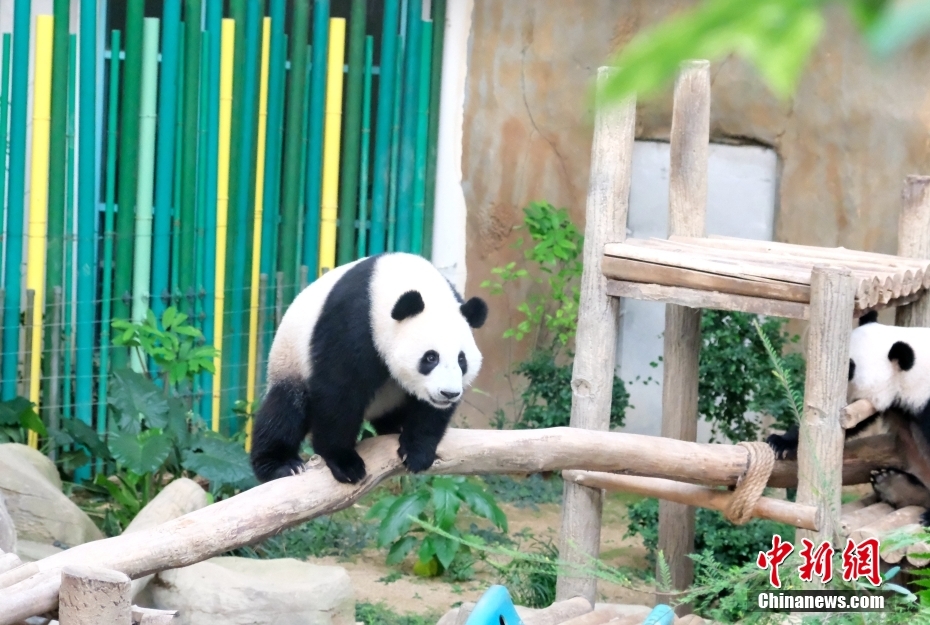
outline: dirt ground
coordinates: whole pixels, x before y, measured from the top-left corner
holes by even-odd
[[[345,567],[353,581],[357,602],[384,603],[397,613],[443,613],[465,601],[476,601],[490,585],[498,581],[492,568],[477,566],[475,578],[467,582],[453,583],[440,579],[425,579],[412,574],[412,557],[408,559],[399,578],[395,568],[386,566],[384,551],[368,550],[362,554],[348,561],[332,557],[316,560],[322,564],[334,564]],[[622,538],[626,531],[626,507],[620,499],[608,498],[605,502],[601,540],[601,557],[607,563],[618,567],[644,569],[648,566],[645,559],[646,551],[638,539]],[[511,535],[525,529],[539,540],[550,538],[557,545],[561,513],[559,504],[537,504],[538,511],[502,503],[501,507],[507,515]],[[636,580],[631,588],[599,582],[599,601],[653,605],[652,587]]]

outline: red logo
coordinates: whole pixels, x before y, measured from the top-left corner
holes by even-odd
[[[781,536],[776,534],[772,539],[772,549],[764,552],[760,551],[757,560],[757,565],[762,569],[770,568],[770,582],[774,588],[781,588],[781,582],[778,573],[778,567],[790,554],[794,549],[793,545],[789,542],[782,540]]]
[[[856,581],[864,576],[875,588],[881,585],[879,554],[879,541],[873,537],[856,544],[849,538],[842,554],[843,581]],[[814,543],[804,537],[800,554],[803,563],[798,567],[800,580],[811,583],[816,575],[823,583],[829,582],[833,575],[833,558],[835,551],[832,545],[826,540],[814,549]],[[794,550],[792,543],[782,540],[781,536],[776,534],[772,539],[772,548],[767,551],[760,551],[757,560],[757,565],[762,569],[770,569],[770,584],[776,588],[782,588],[778,568]]]
[[[843,562],[843,580],[849,581],[857,580],[861,577],[865,577],[872,585],[877,587],[882,583],[879,568],[879,541],[873,537],[860,542],[857,546],[850,538],[842,554]]]
[[[801,540],[803,546],[800,555],[804,563],[798,568],[801,580],[809,582],[813,581],[814,574],[820,578],[823,583],[829,582],[832,578],[832,561],[834,550],[831,544],[826,541],[822,542],[815,551],[812,541],[806,538]]]

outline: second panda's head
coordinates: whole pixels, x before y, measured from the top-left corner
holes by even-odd
[[[404,254],[391,254],[380,259],[372,287],[375,307],[372,319],[375,343],[394,379],[409,393],[437,408],[451,408],[461,401],[464,391],[476,378],[482,363],[482,357],[471,330],[482,327],[487,317],[487,304],[476,296],[464,302],[447,281],[427,260]]]
[[[894,405],[913,410],[920,410],[930,397],[930,368],[926,362],[920,361],[914,345],[927,339],[928,329],[882,325],[876,322],[877,315],[873,312],[861,317],[859,326],[851,334],[848,394],[848,401],[868,399],[878,411],[885,411]]]

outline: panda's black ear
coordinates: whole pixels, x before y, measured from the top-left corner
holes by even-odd
[[[467,321],[469,326],[476,329],[482,327],[486,320],[488,312],[487,304],[480,297],[473,297],[460,306],[460,310]]]
[[[852,380],[855,374],[855,367],[856,369],[855,363],[853,359],[849,359],[849,364],[848,381]]]
[[[915,355],[911,346],[905,342],[899,341],[893,344],[888,354],[889,360],[897,363],[901,370],[906,371],[910,370],[913,366],[915,361]]]
[[[421,295],[418,291],[412,290],[406,292],[399,297],[392,310],[391,316],[394,320],[399,321],[415,316],[424,311],[425,305]]]
[[[861,326],[866,324],[871,323],[877,322],[878,317],[878,313],[875,309],[865,314],[860,317],[858,325]]]

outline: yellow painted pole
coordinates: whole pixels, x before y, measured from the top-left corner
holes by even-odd
[[[269,52],[271,17],[264,17],[263,22],[261,67],[260,74],[258,128],[256,147],[256,172],[252,258],[250,305],[250,327],[248,353],[247,404],[251,406],[255,398],[257,354],[259,290],[261,254],[266,137],[269,65]],[[250,416],[246,425],[245,451],[251,451],[252,419]]]
[[[339,171],[344,59],[346,19],[333,17],[330,21],[330,38],[329,43],[325,115],[321,210],[320,250],[319,275],[335,267],[336,251]],[[353,227],[349,224],[343,227]]]
[[[34,290],[32,346],[29,398],[38,408],[39,402],[42,344],[43,290],[45,276],[48,182],[53,30],[54,18],[49,15],[37,15],[36,22],[35,61],[31,178],[28,245],[27,288]],[[29,430],[27,443],[33,448],[38,448],[38,434]]]
[[[229,184],[230,145],[234,68],[234,54],[235,20],[226,18],[222,24],[219,128],[217,192],[215,294],[214,346],[218,351],[222,349],[227,227],[227,212],[229,201],[228,182]],[[221,353],[218,353],[214,361],[215,377],[212,389],[212,430],[218,432],[220,427],[221,367]]]

